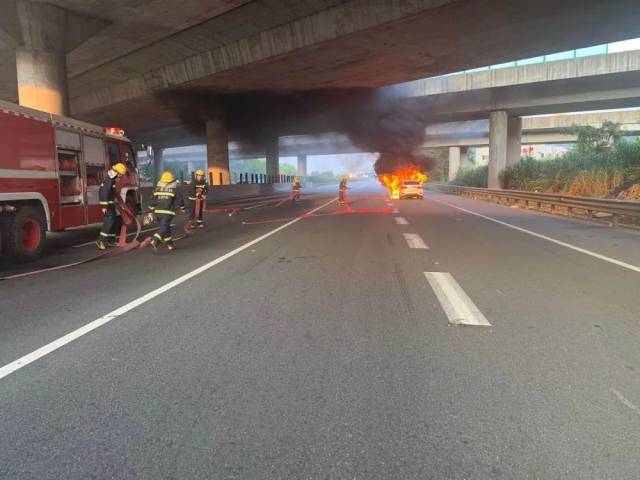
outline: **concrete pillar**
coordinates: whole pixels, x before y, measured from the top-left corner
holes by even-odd
[[[307,155],[303,154],[297,156],[297,175],[301,177],[306,177],[307,175]]]
[[[469,154],[469,148],[467,147],[461,147],[460,160],[460,169],[465,169],[470,167],[474,165],[473,164],[470,159]]]
[[[507,159],[507,146],[508,116],[506,111],[495,111],[490,113],[489,152],[488,181],[488,187],[496,189],[501,187],[499,179],[500,172],[506,167]]]
[[[457,174],[460,169],[461,151],[461,147],[449,147],[449,165],[448,180],[450,181],[454,180]]]
[[[265,147],[266,165],[266,172],[268,176],[275,178],[279,173],[279,140],[277,136],[276,138],[269,141]]]
[[[56,114],[69,115],[69,105],[66,62],[66,50],[65,39],[67,28],[67,16],[65,10],[51,4],[23,0],[19,0],[16,5],[23,38],[24,45],[16,48],[16,62],[19,104],[21,105]]]
[[[208,178],[210,185],[226,185],[230,184],[228,143],[228,133],[226,123],[223,116],[221,115],[217,117],[206,121]]]
[[[522,125],[522,117],[509,117],[507,129],[507,154],[506,165],[511,166],[516,164],[520,161],[521,155]]]
[[[163,154],[164,148],[153,148],[153,166],[154,176],[153,180],[154,184],[159,180],[160,176],[164,169],[163,158]]]

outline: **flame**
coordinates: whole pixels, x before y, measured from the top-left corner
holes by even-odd
[[[400,199],[400,192],[401,182],[405,180],[418,181],[416,182],[424,183],[428,180],[428,175],[414,167],[406,167],[396,171],[393,173],[380,174],[378,177],[380,182],[388,189],[390,198],[393,199]]]

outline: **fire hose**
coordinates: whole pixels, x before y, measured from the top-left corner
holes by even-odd
[[[61,270],[84,264],[90,263],[106,257],[113,256],[130,251],[137,248],[143,248],[152,240],[148,238],[141,242],[138,239],[140,233],[142,228],[141,224],[133,212],[125,203],[117,202],[114,206],[119,213],[122,219],[122,224],[119,235],[118,248],[104,252],[90,258],[81,260],[67,264],[50,267],[12,275],[0,277],[0,281],[10,280],[47,272]],[[135,222],[136,226],[136,231],[134,237],[131,241],[127,242],[128,231],[128,226]]]

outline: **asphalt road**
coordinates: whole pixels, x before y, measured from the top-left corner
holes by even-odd
[[[141,250],[68,269],[0,283],[0,479],[639,479],[640,472],[640,234],[430,192],[423,200],[389,202],[374,183],[360,183],[351,190],[351,213],[344,213],[334,202],[335,187],[307,191],[301,204],[258,208],[231,216],[208,214],[207,227],[181,242],[172,254]],[[47,263],[77,256],[81,248],[63,247]]]

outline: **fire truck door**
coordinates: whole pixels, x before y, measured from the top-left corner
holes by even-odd
[[[85,177],[87,214],[87,223],[90,224],[100,222],[102,218],[101,208],[99,204],[99,189],[103,179],[106,168],[105,146],[102,139],[84,134],[83,141]]]
[[[82,157],[80,135],[79,133],[56,128],[56,148],[60,198],[60,224],[63,229],[86,224],[86,209],[83,188],[83,170],[81,162]]]

